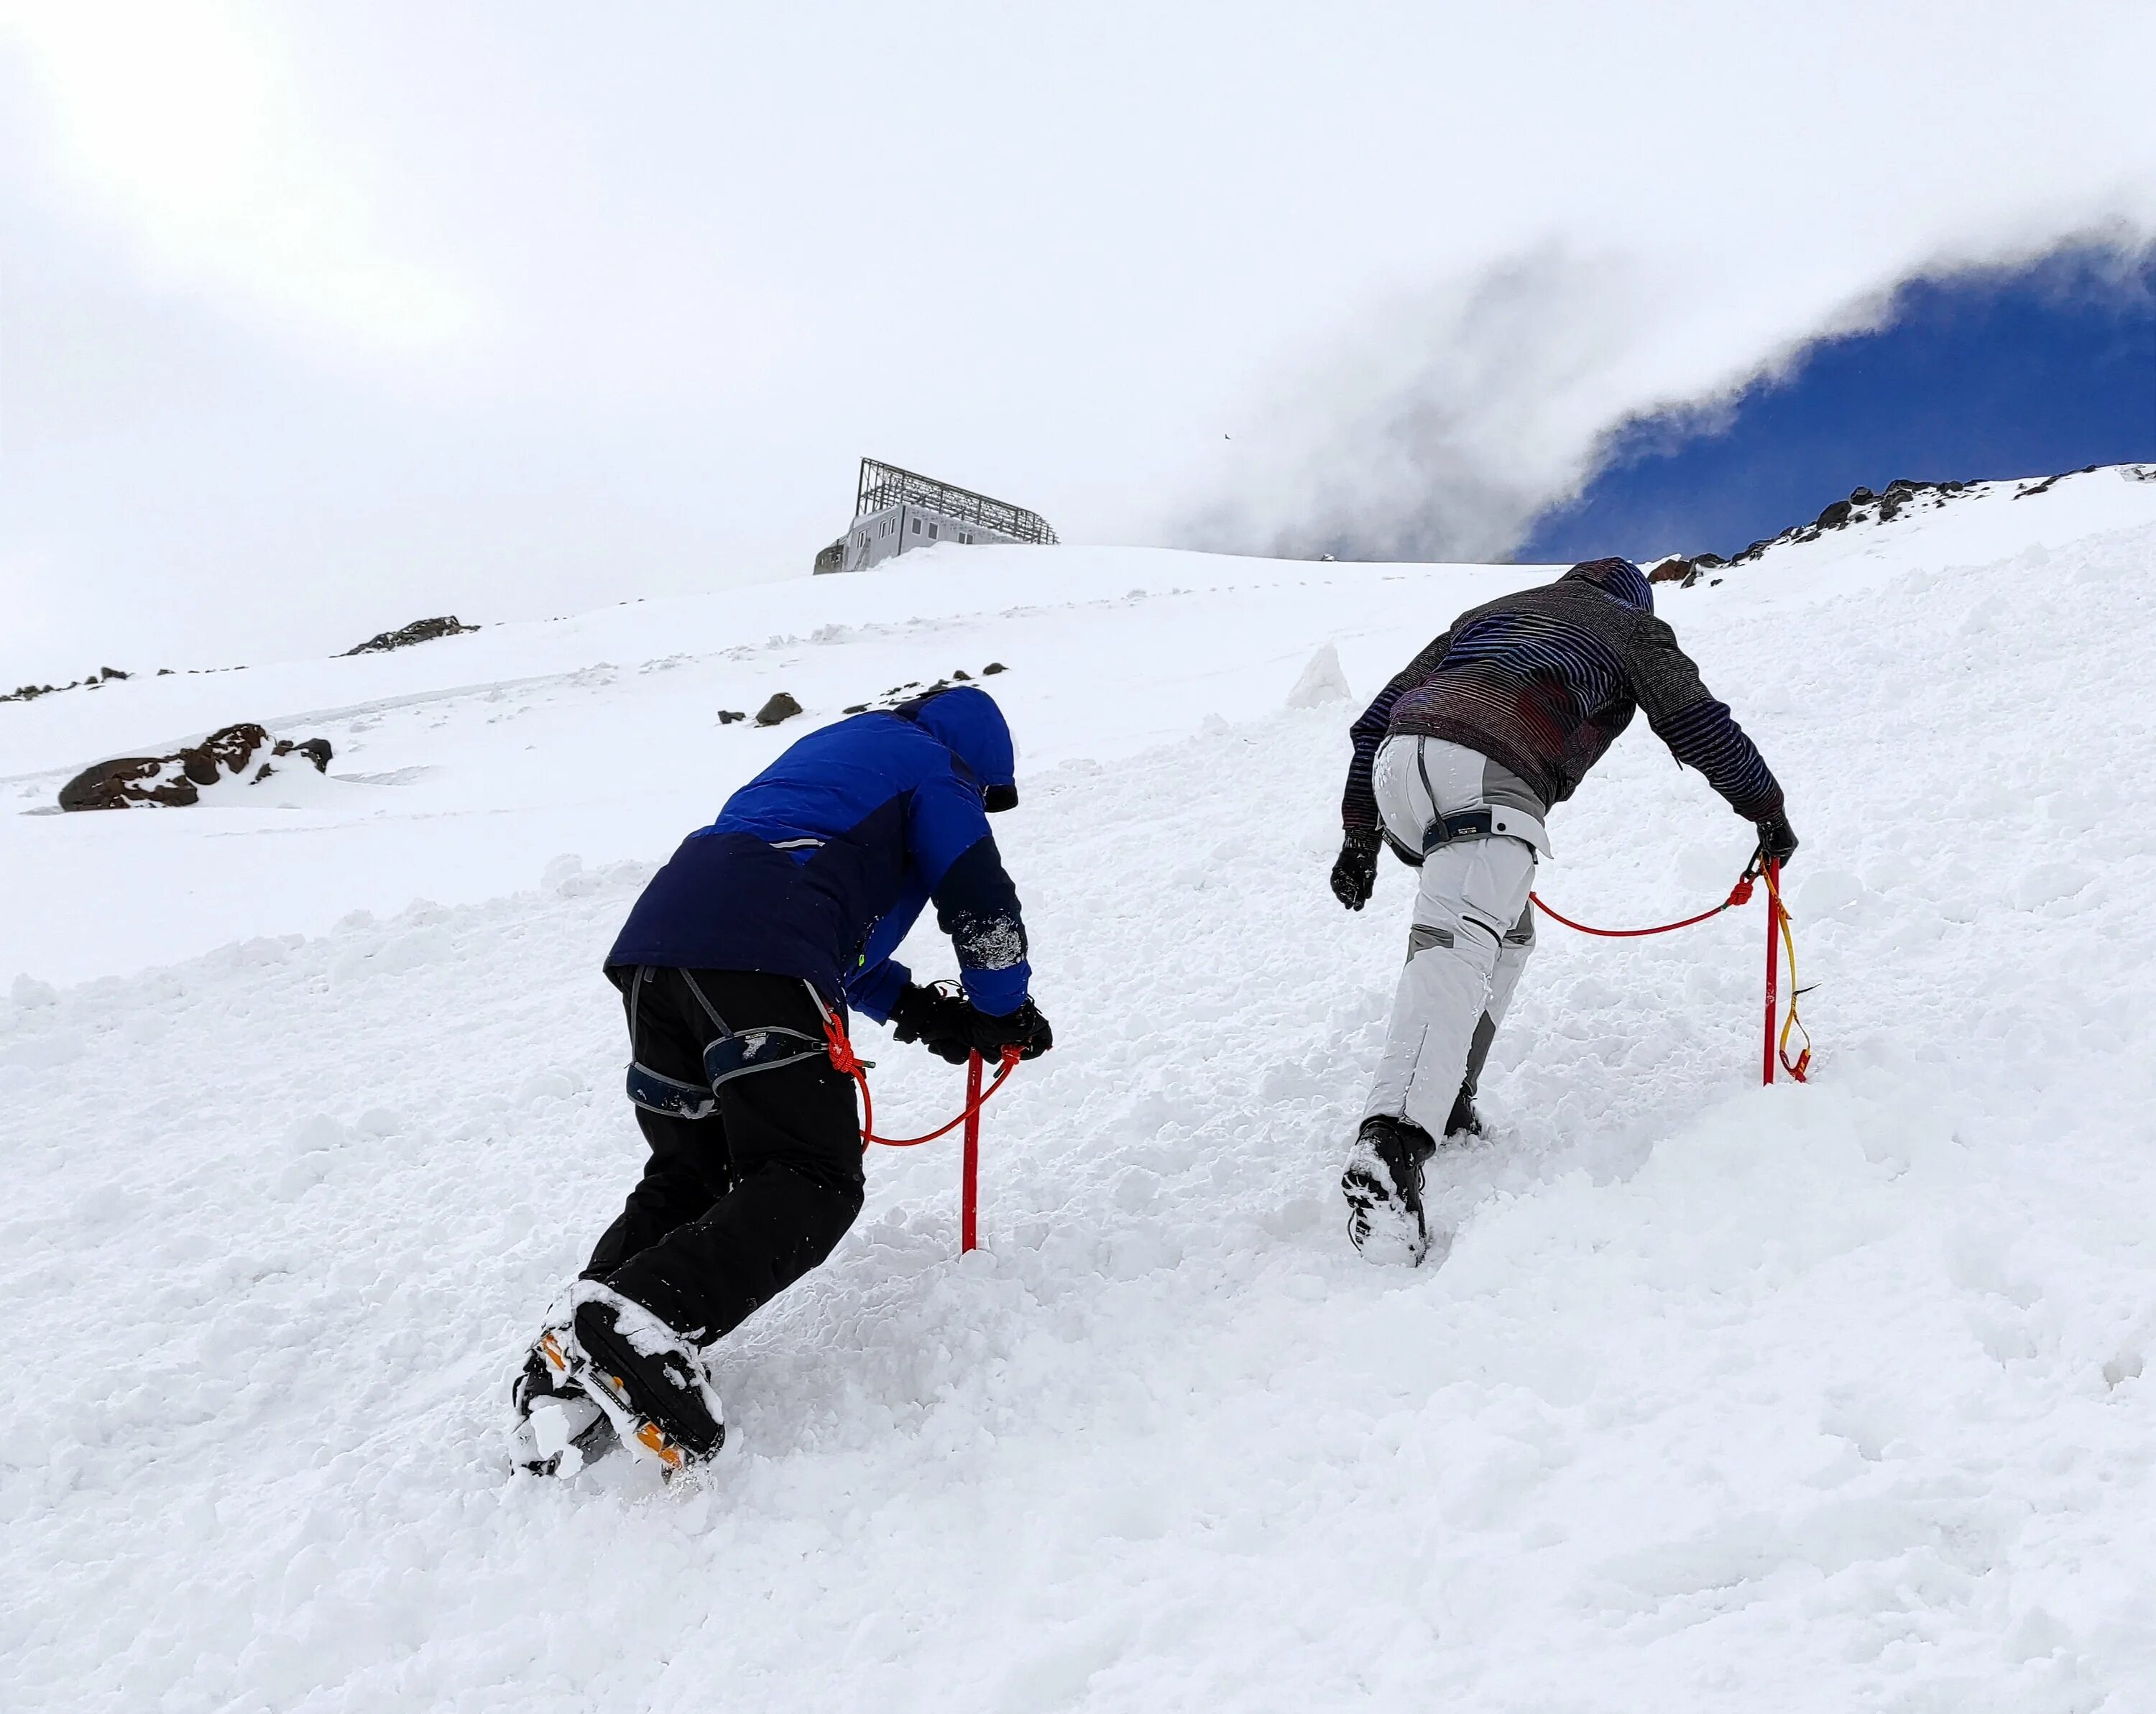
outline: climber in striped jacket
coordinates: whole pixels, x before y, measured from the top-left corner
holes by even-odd
[[[1417,904],[1383,1058],[1343,1180],[1352,1241],[1372,1258],[1420,1262],[1429,1244],[1421,1206],[1422,1167],[1439,1137],[1480,1131],[1473,1101],[1480,1071],[1533,941],[1529,894],[1550,808],[1569,797],[1640,709],[1680,763],[1697,767],[1740,816],[1758,825],[1762,851],[1780,861],[1796,849],[1779,783],[1725,705],[1711,695],[1667,624],[1654,616],[1651,585],[1631,562],[1611,557],[1577,565],[1556,582],[1502,598],[1464,613],[1393,679],[1350,730],[1353,747],[1342,808],[1345,839],[1331,882],[1342,906],[1359,911],[1372,895],[1381,844],[1421,871]]]

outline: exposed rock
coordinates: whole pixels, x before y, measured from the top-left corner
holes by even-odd
[[[1826,531],[1865,523],[1889,521],[1919,500],[1937,505],[1969,486],[1962,481],[1929,482],[1897,478],[1882,495],[1860,485],[1846,499],[1830,504],[1813,523],[1792,527],[1774,537],[1754,541],[1728,563],[1748,563],[1758,558],[1768,549],[1778,545],[1816,540]],[[1696,567],[1707,563],[1704,557],[1694,562]]]
[[[1681,557],[1674,557],[1659,562],[1648,572],[1649,582],[1653,583],[1681,582],[1689,578],[1692,572],[1695,561]]]
[[[891,687],[877,697],[844,706],[842,712],[849,716],[879,709],[888,709],[973,681],[974,675],[960,668],[947,678],[939,678],[932,682],[916,680]],[[779,692],[772,696],[754,716],[755,725],[766,727],[776,726],[805,711],[789,693]],[[721,724],[732,724],[749,717],[736,711],[721,710],[716,716]],[[985,679],[1009,670],[1002,662],[991,662],[982,669],[979,676]]]
[[[480,627],[462,624],[454,615],[417,620],[397,630],[379,634],[345,653],[349,656],[382,652],[412,646],[439,638],[475,632]]]
[[[2050,490],[2066,475],[2090,474],[2099,467],[2092,464],[2075,471],[2061,472],[2017,490],[2013,497],[2016,500],[2043,494]]]
[[[144,806],[185,807],[198,803],[200,790],[228,777],[239,777],[266,752],[252,777],[256,783],[275,774],[277,759],[301,758],[324,772],[333,753],[327,739],[273,740],[260,725],[244,722],[214,731],[201,743],[163,757],[120,758],[96,764],[70,780],[59,793],[59,807],[66,811],[111,809]]]
[[[0,695],[0,702],[28,701],[59,691],[80,688],[97,688],[107,682],[128,680],[132,675],[124,670],[106,666],[94,670],[80,680],[62,685],[49,684],[21,685],[13,692]]]
[[[123,758],[94,765],[62,787],[57,800],[64,811],[114,809],[146,805],[187,806],[199,801],[197,788],[180,772],[175,772],[172,757],[156,758]]]

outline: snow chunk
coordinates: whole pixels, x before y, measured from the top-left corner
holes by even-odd
[[[59,1004],[58,989],[24,972],[14,977],[10,993],[11,1002],[18,1008],[26,1009],[49,1008]]]
[[[545,865],[541,875],[540,885],[542,891],[557,892],[567,883],[581,875],[584,866],[581,856],[573,853],[557,854]]]
[[[1352,690],[1342,668],[1335,644],[1327,641],[1312,657],[1286,699],[1286,706],[1291,709],[1306,709],[1352,700]]]

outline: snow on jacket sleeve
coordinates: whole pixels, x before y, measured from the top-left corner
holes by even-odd
[[[938,924],[952,941],[966,995],[979,1010],[998,1015],[1009,1014],[1026,1000],[1029,978],[1026,937],[1015,888],[1004,869],[976,787],[952,772],[925,781],[916,794],[909,819],[908,839],[913,860],[937,906]]]
[[[1342,805],[1342,825],[1348,830],[1376,831],[1380,821],[1372,779],[1374,757],[1386,735],[1394,708],[1401,696],[1428,679],[1445,657],[1456,623],[1433,640],[1399,674],[1393,678],[1349,730],[1353,747]]]
[[[981,1010],[998,1016],[1012,1012],[1029,997],[1028,944],[1016,890],[1001,862],[976,787],[947,771],[917,785],[909,804],[906,835],[909,859],[918,881],[875,925],[847,988],[849,1003],[874,1019],[886,1021],[911,972],[889,954],[902,942],[925,903],[934,899],[939,925],[952,941],[967,998]]]
[[[1644,616],[1634,635],[1628,663],[1634,695],[1652,727],[1680,762],[1697,768],[1738,814],[1754,822],[1766,819],[1783,809],[1783,791],[1756,747],[1734,720],[1727,706],[1710,695],[1694,664],[1677,644],[1673,630],[1661,619]]]

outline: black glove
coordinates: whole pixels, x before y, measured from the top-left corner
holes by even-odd
[[[998,1061],[1006,1046],[1019,1046],[1021,1060],[1031,1060],[1050,1050],[1053,1044],[1052,1029],[1029,998],[1010,1014],[999,1016],[986,1014],[968,1006],[971,1048],[988,1061]]]
[[[1784,813],[1778,811],[1770,818],[1758,824],[1760,854],[1779,866],[1786,863],[1799,848],[1799,842]]]
[[[952,1065],[966,1065],[972,1051],[972,1008],[961,997],[935,987],[906,984],[889,1016],[896,1039],[901,1043],[920,1042],[932,1053]]]
[[[1358,912],[1365,906],[1373,890],[1381,837],[1376,831],[1351,829],[1346,833],[1342,849],[1330,875],[1332,890],[1342,906]]]

